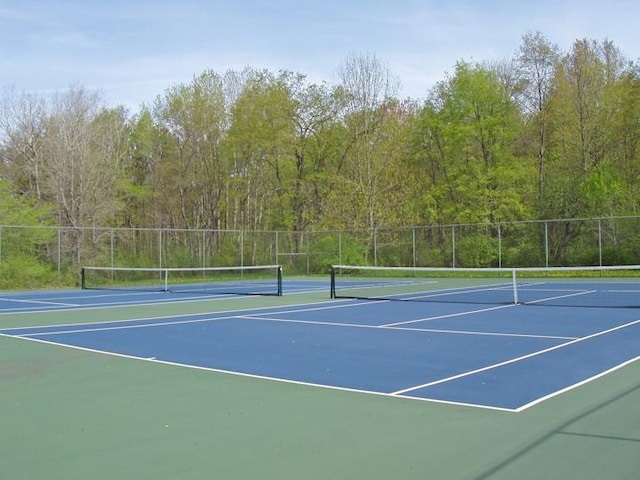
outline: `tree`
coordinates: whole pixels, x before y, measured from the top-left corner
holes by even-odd
[[[6,136],[5,153],[5,167],[16,191],[26,197],[35,197],[40,203],[51,203],[58,225],[76,228],[65,240],[74,259],[80,260],[83,240],[77,230],[81,227],[109,224],[116,217],[119,207],[117,189],[121,175],[122,161],[126,152],[126,122],[124,109],[105,109],[98,94],[88,92],[80,87],[72,87],[56,94],[49,101],[35,95],[27,94],[10,98],[4,105],[2,126]]]
[[[155,122],[161,133],[158,137],[158,157],[154,164],[153,175],[149,178],[152,182],[157,201],[162,205],[163,224],[175,228],[220,228],[222,219],[221,208],[229,170],[221,153],[221,145],[226,131],[227,115],[222,81],[219,75],[211,71],[206,71],[187,85],[176,85],[156,100],[153,112]]]
[[[595,198],[606,198],[611,194],[604,190],[597,194],[593,190],[610,182],[601,179],[608,178],[623,185],[629,172],[622,169],[620,160],[626,156],[621,153],[619,140],[623,131],[627,141],[635,136],[633,122],[628,123],[630,112],[634,110],[633,90],[621,87],[631,78],[628,64],[617,49],[608,41],[602,42],[577,40],[570,51],[562,57],[556,80],[558,90],[550,114],[549,160],[554,160],[549,170],[549,194],[541,214],[548,216],[569,217],[590,214],[600,215],[620,210],[620,205],[612,209],[603,205],[598,209],[593,203]],[[621,95],[624,91],[630,95],[626,98]],[[625,161],[625,168],[630,167],[629,163]],[[617,121],[627,118],[622,124]]]
[[[340,132],[337,119],[344,108],[344,98],[339,88],[330,88],[326,86],[306,83],[305,76],[299,75],[288,75],[287,83],[293,107],[291,111],[294,129],[293,154],[295,165],[295,175],[293,179],[291,204],[293,217],[293,230],[300,233],[312,225],[317,225],[328,206],[328,199],[332,179],[337,172],[334,168],[339,161],[334,161],[344,155],[345,146],[341,144],[340,139],[336,134]]]
[[[126,152],[125,112],[118,109],[108,110],[101,107],[100,97],[81,88],[73,87],[67,91],[54,96],[51,114],[46,123],[46,141],[44,149],[46,157],[43,175],[43,190],[48,198],[56,205],[61,224],[76,227],[108,224],[115,216],[118,207],[116,191],[117,181],[121,173],[122,161]]]
[[[414,136],[414,166],[422,177],[424,210],[429,216],[423,220],[427,223],[475,223],[503,221],[526,217],[530,167],[526,160],[515,157],[515,142],[520,132],[520,122],[518,110],[494,72],[459,61],[453,76],[436,86],[424,108]]]
[[[10,176],[15,189],[26,195],[35,195],[38,199],[42,199],[42,165],[44,161],[44,144],[46,133],[47,107],[45,99],[37,95],[25,93],[18,95],[13,93],[4,98],[1,113],[0,127],[4,138],[6,162],[9,166]]]
[[[33,196],[16,193],[13,189],[13,185],[9,181],[0,180],[0,225],[18,225],[30,228],[2,228],[2,254],[0,258],[0,288],[14,289],[32,287],[52,283],[57,280],[57,275],[39,260],[46,255],[48,246],[55,236],[55,230],[48,228],[39,228],[52,223],[51,213],[51,205],[39,201]]]
[[[231,126],[228,133],[225,150],[231,166],[231,174],[229,205],[229,218],[234,228],[256,229],[261,228],[281,228],[288,229],[292,227],[290,202],[292,193],[288,187],[288,180],[294,176],[292,150],[294,136],[293,127],[293,105],[286,82],[267,71],[258,72],[251,78],[233,106]]]
[[[398,168],[396,154],[402,151],[402,146],[398,145],[398,150],[385,152],[392,156],[386,156],[382,146],[390,133],[385,127],[391,125],[387,122],[397,111],[395,97],[399,83],[386,65],[373,55],[351,55],[344,63],[339,71],[341,86],[346,98],[346,105],[343,121],[346,127],[350,147],[340,168],[340,175],[335,178],[337,182],[333,191],[336,196],[335,202],[341,206],[342,216],[341,225],[348,228],[356,228],[367,227],[371,232],[371,240],[373,240],[373,230],[382,223],[380,217],[387,208],[387,193],[401,186],[398,175],[392,169]]]
[[[524,36],[519,51],[518,59],[520,70],[520,75],[524,83],[521,95],[522,104],[527,120],[535,131],[536,143],[536,154],[538,166],[538,195],[540,203],[544,203],[545,187],[547,134],[549,119],[550,106],[556,91],[555,78],[560,55],[558,46],[549,42],[540,32],[529,33]]]
[[[121,194],[124,204],[118,226],[133,227],[145,227],[161,225],[162,221],[155,209],[158,199],[154,197],[153,183],[152,178],[156,168],[156,163],[161,151],[160,146],[161,133],[154,123],[151,111],[147,108],[143,108],[141,112],[129,122],[129,143],[128,154],[124,163]]]

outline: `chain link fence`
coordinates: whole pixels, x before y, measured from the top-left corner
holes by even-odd
[[[194,267],[281,264],[287,275],[326,274],[331,264],[360,264],[382,266],[496,267],[581,266],[640,264],[640,216],[599,218],[551,220],[486,224],[420,226],[404,228],[380,228],[371,230],[290,232],[274,231],[230,231],[210,230],[95,228],[0,226],[0,288],[13,288],[43,286],[49,284],[76,286],[80,265],[124,267]]]

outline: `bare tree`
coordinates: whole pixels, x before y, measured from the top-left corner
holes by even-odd
[[[13,184],[13,189],[22,195],[34,197],[39,201],[51,204],[59,225],[77,228],[107,224],[115,217],[118,207],[117,188],[121,164],[127,149],[125,112],[120,109],[107,110],[102,106],[99,93],[90,93],[80,87],[72,87],[49,98],[27,93],[7,96],[3,102],[0,130],[3,137],[3,165]],[[68,246],[74,257],[79,260],[81,251],[81,235],[78,229],[75,234],[69,235]]]
[[[52,110],[46,124],[47,131],[44,152],[45,157],[43,179],[43,187],[47,195],[56,205],[59,213],[61,224],[76,227],[105,224],[114,216],[117,206],[116,185],[122,160],[126,152],[124,112],[116,110],[109,111],[102,108],[99,94],[86,92],[83,88],[73,87],[66,91],[55,95],[53,99]]]
[[[365,225],[372,230],[377,226],[376,212],[380,207],[379,203],[383,193],[395,187],[384,182],[392,177],[388,174],[389,158],[382,154],[382,145],[386,137],[384,124],[394,113],[395,98],[400,83],[386,65],[373,55],[351,55],[339,69],[339,76],[348,102],[344,120],[351,138],[352,145],[346,167],[345,183],[338,188],[340,194],[345,196],[342,202],[347,208],[344,217],[353,219],[353,206],[358,205],[366,214]]]
[[[38,199],[42,199],[41,176],[43,157],[44,140],[46,133],[46,103],[43,97],[28,93],[16,94],[12,92],[3,98],[0,120],[0,135],[4,136],[5,152],[5,164],[9,168],[13,183],[22,194],[34,194]]]
[[[525,83],[525,87],[522,92],[522,103],[531,121],[535,123],[537,134],[538,183],[538,192],[541,202],[544,196],[545,178],[545,165],[549,109],[550,103],[555,91],[554,80],[560,56],[558,45],[551,44],[540,32],[526,34],[523,38],[523,42],[520,48],[520,54],[518,58],[522,77]]]
[[[399,81],[391,72],[388,66],[374,55],[363,55],[351,54],[338,69],[338,73],[341,84],[349,95],[351,111],[372,112],[376,110],[391,98],[396,96],[399,88]]]

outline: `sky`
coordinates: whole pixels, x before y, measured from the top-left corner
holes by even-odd
[[[633,0],[274,0],[267,1],[249,0],[0,0],[0,92],[23,92],[47,94],[77,86],[98,91],[108,106],[123,105],[135,112],[143,104],[151,105],[154,99],[172,86],[190,81],[207,69],[223,75],[227,70],[267,69],[275,73],[286,70],[305,74],[312,83],[337,83],[337,70],[352,55],[375,55],[400,81],[399,97],[426,98],[430,89],[452,71],[457,61],[490,61],[513,58],[526,33],[538,31],[567,53],[576,39],[611,40],[629,60],[639,61],[640,45],[637,24],[640,17],[640,2]]]

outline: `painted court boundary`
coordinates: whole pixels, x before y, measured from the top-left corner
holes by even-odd
[[[290,320],[264,317],[275,315],[307,311],[354,307],[361,304],[353,303],[336,305],[320,302],[288,307],[271,307],[252,309],[231,310],[214,314],[189,314],[174,316],[120,320],[113,322],[74,324],[68,324],[69,329],[52,331],[66,325],[58,325],[38,327],[2,329],[3,332],[33,330],[41,329],[30,333],[14,334],[0,333],[4,337],[18,338],[121,357],[150,361],[171,365],[242,376],[324,388],[400,398],[466,406],[513,412],[520,412],[534,405],[590,382],[636,361],[640,357],[636,357],[607,370],[535,400],[515,409],[511,409],[479,404],[465,403],[403,395],[422,388],[439,384],[522,361],[537,356],[638,324],[640,319],[580,338],[553,337],[570,340],[564,343],[481,368],[420,385],[416,385],[390,393],[379,392],[327,385],[233,371],[146,358],[54,342],[32,337],[60,333],[79,333],[91,331],[167,326],[184,323],[208,322],[233,318],[282,322],[309,323],[337,326],[348,328],[367,328],[378,329],[383,328],[422,331],[434,333],[448,333],[486,335],[496,335],[489,332],[471,332],[401,327],[394,327],[390,324],[378,326],[330,322],[317,322],[302,320]],[[183,318],[192,317],[191,319],[153,323],[134,324],[151,320]],[[407,322],[397,322],[398,324],[424,321],[443,317],[435,316]],[[470,314],[467,311],[459,314],[448,314],[446,317]],[[122,325],[124,321],[133,325]],[[255,315],[245,314],[256,311]],[[105,326],[116,323],[120,325]]]

